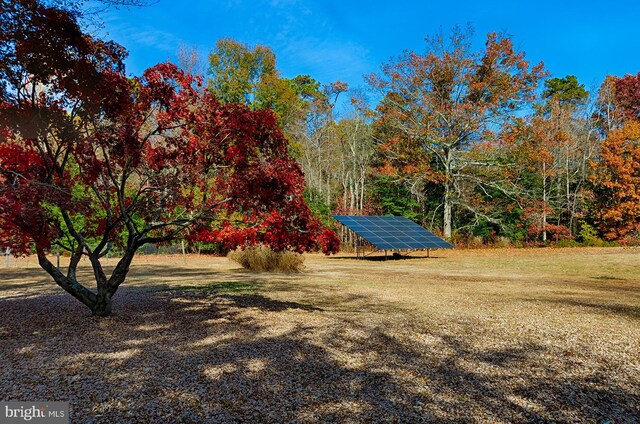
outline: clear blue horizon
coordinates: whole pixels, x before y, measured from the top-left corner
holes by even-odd
[[[442,32],[446,35],[453,26],[470,24],[475,28],[474,43],[480,48],[489,32],[502,32],[511,36],[517,49],[524,52],[532,65],[543,61],[552,78],[575,74],[588,90],[596,90],[607,74],[621,76],[640,72],[640,39],[637,22],[640,17],[640,3],[624,1],[608,8],[599,1],[539,1],[533,6],[525,6],[515,1],[455,2],[409,1],[381,2],[375,1],[243,0],[175,2],[160,0],[154,4],[140,8],[111,9],[101,15],[105,24],[101,35],[122,44],[129,52],[126,72],[139,76],[145,68],[167,60],[176,61],[176,54],[181,44],[198,49],[204,60],[219,38],[229,37],[250,45],[267,45],[276,53],[278,70],[285,77],[307,74],[324,84],[338,80],[347,82],[350,88],[366,87],[363,75],[379,71],[382,64],[408,50],[423,52],[427,46],[423,38]]]

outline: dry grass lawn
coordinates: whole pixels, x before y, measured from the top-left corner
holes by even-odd
[[[0,400],[58,400],[71,402],[72,423],[198,422],[553,422],[636,423],[640,421],[640,249],[590,249],[442,251],[429,258],[381,261],[307,255],[305,272],[292,275],[263,275],[250,273],[224,258],[138,256],[129,279],[115,297],[113,317],[99,319],[91,317],[88,310],[48,280],[33,258],[20,259],[10,268],[0,267]]]

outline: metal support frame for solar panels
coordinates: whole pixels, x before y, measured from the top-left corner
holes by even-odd
[[[364,259],[365,256],[367,256],[364,249],[362,242],[364,239],[359,235],[354,232],[356,248],[356,258],[359,259]],[[370,254],[372,253],[374,252],[370,252]]]
[[[376,249],[372,251],[368,254],[364,253],[364,248],[361,250],[358,248],[362,246],[356,245],[356,259],[361,260],[359,259],[363,259],[367,256],[377,252],[384,252],[384,257],[386,262],[388,256],[387,254],[388,250],[384,250]],[[424,249],[410,249],[404,250],[409,254],[418,251],[425,251],[426,249],[427,254],[426,258],[430,258],[430,252],[431,248],[428,248]],[[400,251],[403,249],[397,249],[396,250]]]
[[[364,258],[377,252],[385,252],[385,258],[386,256],[386,251],[384,250],[379,249],[372,245],[373,249],[368,253],[366,253],[364,246],[362,242],[363,241],[367,241],[361,237],[361,236],[354,232],[354,233],[356,240],[356,258],[359,259],[364,259]]]
[[[356,258],[359,259],[364,259],[364,256],[365,257],[381,250],[376,248],[376,249],[366,254],[362,242],[363,238],[354,232],[354,233],[356,240]]]

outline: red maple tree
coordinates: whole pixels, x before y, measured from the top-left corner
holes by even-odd
[[[640,119],[640,72],[636,75],[625,75],[624,77],[615,79],[615,104],[621,112],[625,119]]]
[[[45,6],[34,0],[19,0],[2,12],[0,33],[0,243],[21,254],[37,253],[40,266],[64,289],[91,309],[93,315],[110,316],[113,296],[126,277],[135,252],[145,244],[171,241],[185,234],[192,240],[205,239],[220,241],[231,247],[262,242],[277,250],[291,249],[300,252],[322,247],[326,253],[336,251],[339,243],[334,233],[322,227],[302,199],[304,180],[299,166],[288,154],[287,143],[270,111],[253,111],[239,104],[222,105],[213,95],[201,89],[201,81],[168,63],[149,68],[140,78],[126,78],[122,62],[126,51],[116,43],[100,41],[82,32],[72,12]],[[89,258],[97,285],[95,291],[78,282],[76,270],[83,254]],[[70,252],[70,263],[65,273],[52,264],[46,255],[54,244]],[[100,262],[113,244],[119,244],[123,254],[109,277]]]

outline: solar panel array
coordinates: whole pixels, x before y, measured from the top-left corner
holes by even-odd
[[[454,246],[410,220],[404,217],[396,216],[334,216],[334,218],[380,250],[415,249],[454,248]]]

